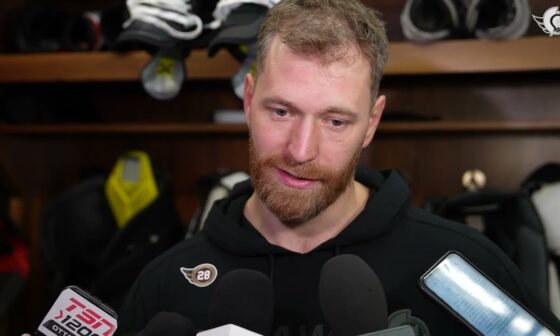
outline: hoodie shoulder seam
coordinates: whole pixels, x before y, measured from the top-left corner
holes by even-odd
[[[482,241],[471,235],[471,233],[467,231],[458,230],[452,226],[444,225],[444,222],[451,223],[454,225],[461,225],[461,223],[455,222],[441,217],[439,218],[442,222],[440,223],[417,218],[413,216],[408,212],[404,217],[415,222],[425,225],[433,227],[437,227],[450,232],[453,232],[459,236],[464,237],[462,238],[468,239],[474,242],[481,247],[482,247],[490,252],[492,252],[490,247]],[[464,228],[467,229],[467,227]]]
[[[444,225],[445,222],[461,225],[461,223],[449,220],[439,216],[440,222],[430,221],[423,219],[415,218],[409,211],[403,216],[412,221],[423,225],[440,228],[449,232],[453,232],[454,234],[470,241],[474,242],[479,249],[484,250],[485,254],[491,255],[500,266],[514,282],[520,293],[524,293],[523,286],[518,282],[518,278],[503,261],[495,252],[492,246],[484,242],[484,240],[478,239],[471,233],[467,231],[458,230],[450,225],[448,226]],[[486,238],[491,244],[491,241],[485,236],[481,234],[482,238]],[[525,301],[528,298],[523,294]],[[499,246],[494,247],[499,251]],[[420,209],[416,209],[418,212]]]
[[[165,264],[178,255],[185,253],[185,250],[194,248],[207,243],[206,239],[199,236],[195,236],[184,240],[178,243],[173,247],[169,250],[160,255],[150,262],[142,272],[142,274],[149,273]],[[198,234],[201,235],[201,233]]]

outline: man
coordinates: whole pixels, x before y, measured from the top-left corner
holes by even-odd
[[[432,335],[462,335],[471,333],[459,320],[418,290],[418,278],[448,250],[457,250],[471,260],[505,289],[535,312],[554,328],[558,328],[558,321],[531,296],[515,266],[497,247],[480,235],[462,225],[449,222],[414,207],[409,200],[409,190],[396,172],[380,173],[356,166],[362,149],[369,145],[379,123],[385,104],[385,97],[377,95],[387,50],[387,41],[383,25],[376,13],[355,0],[283,0],[270,10],[261,28],[256,73],[246,77],[244,89],[244,107],[250,134],[250,163],[251,183],[240,184],[228,198],[215,204],[201,233],[179,244],[150,264],[136,281],[121,312],[120,333],[141,330],[154,315],[161,311],[178,312],[188,317],[201,329],[208,328],[208,305],[214,289],[222,276],[232,270],[246,268],[259,271],[270,277],[274,285],[275,298],[273,335],[328,335],[329,327],[322,315],[317,291],[321,266],[336,254],[354,254],[366,261],[380,278],[386,294],[389,313],[408,308],[429,327]],[[203,275],[200,279],[193,279],[193,273]]]

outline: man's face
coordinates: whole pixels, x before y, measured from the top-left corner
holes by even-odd
[[[246,78],[244,106],[247,120],[250,130],[250,160],[251,174],[257,195],[267,208],[285,224],[298,225],[313,218],[329,206],[342,194],[353,179],[355,168],[362,148],[368,145],[372,138],[384,106],[384,96],[372,104],[371,93],[370,67],[365,58],[355,51],[350,51],[348,57],[328,65],[322,64],[316,57],[295,55],[278,38],[273,38],[264,66],[264,71],[259,74],[257,85],[250,75]]]

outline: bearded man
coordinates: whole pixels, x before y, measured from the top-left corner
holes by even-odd
[[[274,300],[273,324],[267,335],[316,336],[329,335],[330,327],[321,310],[318,287],[321,270],[326,261],[339,254],[353,254],[364,260],[377,274],[385,292],[388,313],[409,308],[417,321],[423,321],[422,330],[430,330],[432,335],[471,335],[469,328],[419,290],[417,279],[447,251],[455,249],[471,260],[507,291],[557,329],[558,321],[534,299],[513,262],[492,243],[474,230],[429,214],[411,204],[407,186],[398,173],[391,171],[381,173],[358,165],[360,153],[372,141],[387,100],[378,94],[384,64],[387,57],[387,40],[383,24],[377,13],[357,0],[283,0],[270,9],[261,27],[255,73],[247,75],[244,84],[244,108],[249,129],[250,181],[238,185],[226,199],[216,202],[208,216],[202,232],[182,242],[151,263],[136,281],[121,312],[119,333],[140,331],[159,311],[177,312],[189,318],[201,330],[209,328],[208,311],[214,290],[222,277],[232,270],[241,269],[255,270],[269,277],[273,284]]]

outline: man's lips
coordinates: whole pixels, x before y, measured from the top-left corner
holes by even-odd
[[[290,187],[303,189],[308,188],[312,186],[316,183],[318,183],[318,180],[299,177],[295,176],[284,170],[277,168],[276,170],[278,175],[280,179],[285,185]]]

